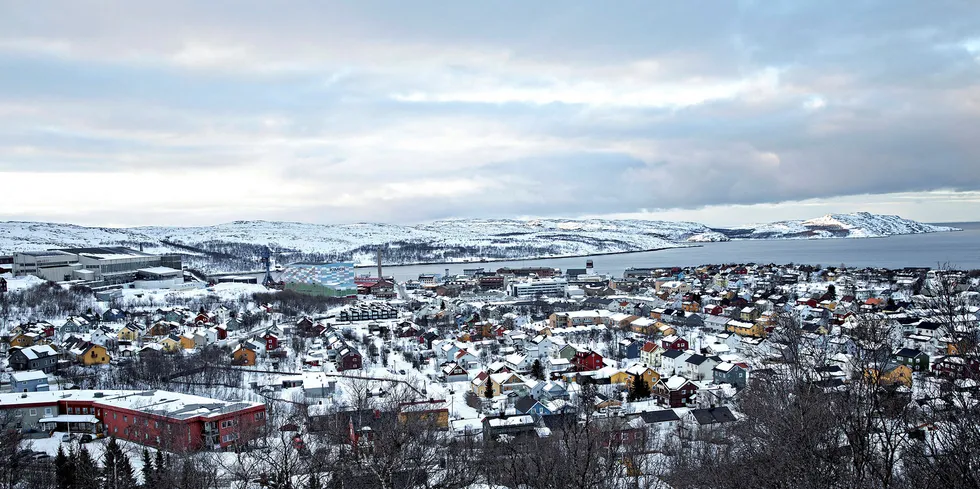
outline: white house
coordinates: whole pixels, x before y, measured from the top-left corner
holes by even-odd
[[[654,341],[647,341],[640,350],[640,361],[649,366],[656,367],[661,365],[664,349]]]
[[[528,370],[531,364],[529,360],[529,356],[518,353],[507,355],[504,359],[505,364],[514,372],[522,372]]]
[[[677,350],[667,350],[662,353],[660,371],[663,376],[671,376],[676,375],[684,371],[684,363],[691,354]]]

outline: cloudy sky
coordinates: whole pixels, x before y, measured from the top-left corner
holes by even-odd
[[[209,224],[238,219],[278,219],[326,223],[364,221],[411,223],[451,217],[614,216],[689,219],[719,225],[816,216],[833,211],[887,212],[927,221],[980,220],[980,4],[974,0],[728,1],[350,1],[43,1],[0,1],[0,219],[52,220],[96,225]]]

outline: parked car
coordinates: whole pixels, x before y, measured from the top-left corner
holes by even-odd
[[[94,440],[94,437],[90,434],[87,433],[82,435],[80,439],[80,443],[88,443]]]

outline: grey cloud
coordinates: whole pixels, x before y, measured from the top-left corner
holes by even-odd
[[[980,144],[973,134],[980,120],[980,61],[961,44],[980,37],[980,6],[972,2],[648,2],[372,2],[295,2],[288,8],[264,2],[118,2],[101,9],[85,2],[4,5],[0,31],[0,171],[132,171],[159,166],[189,169],[246,164],[267,167],[284,181],[306,183],[327,194],[343,189],[355,203],[312,204],[300,215],[235,216],[296,219],[418,221],[444,217],[631,212],[640,209],[740,204],[936,189],[980,190]],[[703,82],[737,85],[766,70],[779,73],[774,86],[741,87],[731,95],[660,108],[603,102],[603,97],[659,84],[690,86]],[[476,179],[484,190],[429,199],[372,197],[384,184],[421,185]],[[595,103],[525,103],[511,91],[597,90]],[[502,103],[439,100],[438,94],[497,93]],[[180,60],[181,50],[203,44],[202,60]],[[45,41],[66,43],[64,50],[31,49]],[[395,97],[417,93],[434,97],[410,102]],[[818,99],[825,105],[806,109],[805,102]],[[4,106],[23,111],[7,118]]]

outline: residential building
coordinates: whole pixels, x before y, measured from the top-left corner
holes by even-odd
[[[49,390],[47,374],[40,370],[19,371],[10,374],[11,386],[11,392],[41,392]]]
[[[26,370],[40,370],[46,373],[52,373],[57,369],[58,353],[54,348],[48,345],[38,345],[25,348],[14,348],[10,350],[8,361],[9,366],[15,371]]]

